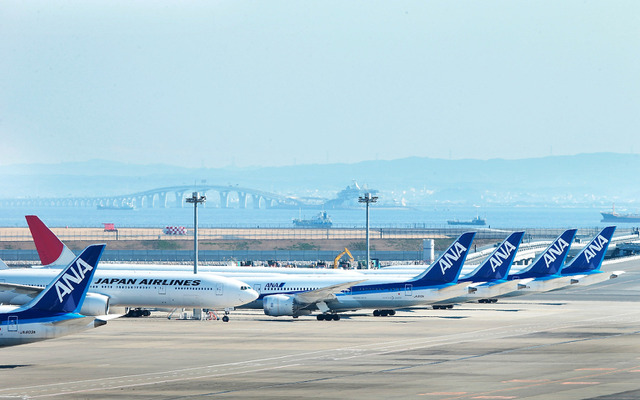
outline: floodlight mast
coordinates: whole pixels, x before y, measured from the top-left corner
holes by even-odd
[[[377,202],[378,198],[377,196],[371,196],[371,193],[366,192],[364,196],[360,196],[358,200],[361,203],[366,203],[366,237],[367,259],[367,269],[370,269],[370,247],[369,224],[369,204]]]
[[[200,196],[198,192],[193,192],[191,198],[186,198],[186,203],[194,203],[194,274],[197,274],[198,262],[198,217],[197,204],[206,202],[206,196]]]

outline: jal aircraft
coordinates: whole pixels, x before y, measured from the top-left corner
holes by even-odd
[[[93,245],[88,247],[60,273],[50,283],[40,294],[27,304],[22,306],[0,306],[0,347],[17,345],[50,339],[79,332],[104,325],[111,319],[119,315],[107,315],[96,317],[89,317],[79,313],[85,299],[90,282],[96,272],[97,266],[105,245]]]
[[[340,274],[319,276],[314,274],[239,273],[235,271],[224,272],[225,276],[240,279],[248,284],[259,293],[259,297],[243,308],[261,308],[267,315],[296,317],[320,311],[319,320],[339,320],[338,312],[366,308],[375,309],[374,315],[394,315],[394,309],[427,304],[459,296],[468,292],[469,283],[457,284],[457,279],[462,268],[475,233],[469,232],[460,236],[441,257],[417,276],[403,279],[390,275],[366,276],[359,274]],[[26,216],[43,264],[54,265],[72,253],[36,216]],[[209,276],[208,272],[200,272],[198,276]],[[144,265],[140,268],[154,268],[154,265]]]
[[[229,322],[228,311],[233,308],[254,301],[259,294],[243,281],[213,274],[202,275],[185,272],[117,270],[100,270],[90,285],[89,292],[80,313],[87,315],[98,315],[107,314],[110,306],[117,306],[133,308],[200,308],[225,310],[224,322]],[[0,303],[18,305],[28,303],[46,287],[57,274],[59,270],[44,268],[40,269],[26,268],[8,269],[5,264],[0,264],[0,283],[14,284],[0,286]],[[43,257],[48,257],[55,253],[60,252],[55,258],[62,260],[73,257],[73,253],[45,226],[55,240],[45,240],[46,246]]]

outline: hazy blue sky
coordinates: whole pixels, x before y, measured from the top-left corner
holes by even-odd
[[[102,158],[126,162],[215,167],[347,162],[420,156],[440,158],[520,158],[604,151],[640,152],[640,1],[634,1],[248,1],[1,1],[0,8],[0,165]]]

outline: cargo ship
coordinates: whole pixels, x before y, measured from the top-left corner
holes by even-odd
[[[321,211],[315,218],[311,219],[294,219],[293,223],[295,227],[312,228],[329,228],[332,226],[332,222],[328,215],[326,211]]]
[[[602,218],[602,222],[607,222],[628,223],[635,223],[640,222],[640,214],[619,214],[614,211],[609,212],[601,212]]]
[[[467,225],[482,226],[486,225],[486,219],[478,217],[475,218],[471,220],[462,221],[458,220],[449,220],[447,221],[448,225]]]

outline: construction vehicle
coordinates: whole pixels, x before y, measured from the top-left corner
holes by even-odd
[[[349,258],[349,262],[340,262],[340,267],[343,268],[350,268],[351,264],[355,262],[354,258],[348,249],[345,246],[344,251],[343,251],[334,259],[333,263],[333,267],[334,269],[338,268],[338,265],[341,258],[346,254],[347,254]]]

